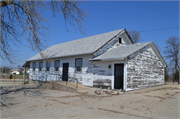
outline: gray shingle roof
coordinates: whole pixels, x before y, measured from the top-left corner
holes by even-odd
[[[45,58],[54,58],[61,57],[72,56],[85,54],[89,54],[93,53],[97,50],[103,45],[116,35],[125,29],[121,29],[119,30],[113,31],[97,35],[84,38],[72,41],[59,44],[55,45],[54,45],[43,51],[44,57]],[[38,60],[43,59],[40,53],[36,55],[27,60],[28,61]]]
[[[101,55],[93,59],[90,60],[100,60],[104,61],[111,60],[122,60],[128,56],[139,50],[144,47],[150,44],[151,43],[153,42],[147,42],[145,43],[141,43],[137,45],[138,44],[132,44],[124,46],[119,46],[109,51],[108,51]]]

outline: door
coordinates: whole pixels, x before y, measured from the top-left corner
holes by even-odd
[[[124,64],[115,64],[114,67],[114,89],[122,89],[123,91],[123,74],[124,70],[123,72],[124,68]]]
[[[62,80],[64,81],[68,81],[68,73],[69,63],[63,63],[63,71]]]

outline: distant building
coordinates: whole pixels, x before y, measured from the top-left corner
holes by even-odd
[[[11,74],[20,74],[20,70],[18,69],[11,69],[10,73],[11,71]]]

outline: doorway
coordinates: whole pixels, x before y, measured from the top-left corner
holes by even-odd
[[[63,63],[63,69],[62,80],[64,81],[68,81],[68,73],[69,63]]]
[[[123,91],[123,80],[124,68],[124,64],[114,64],[114,89],[122,89]]]

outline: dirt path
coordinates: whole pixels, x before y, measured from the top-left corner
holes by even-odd
[[[122,118],[135,119],[178,119],[180,116],[179,111],[180,113],[179,99],[180,101],[180,86],[176,85],[166,85],[168,86],[163,86],[152,88],[144,89],[133,91],[128,92],[124,94],[116,96],[116,95],[99,96],[84,94],[76,93],[68,91],[56,90],[49,90],[37,88],[36,86],[11,86],[1,87],[1,118],[4,119],[49,119],[63,119],[67,118],[78,119],[92,119],[90,118],[97,119],[110,119],[108,118],[118,119]]]

